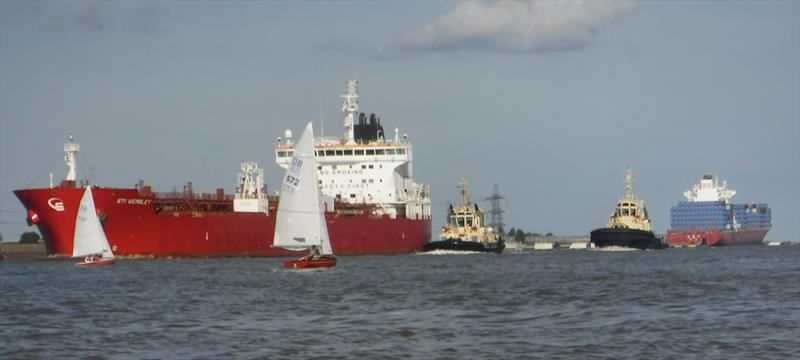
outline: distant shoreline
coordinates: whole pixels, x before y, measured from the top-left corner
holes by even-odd
[[[0,258],[7,260],[27,260],[46,259],[48,258],[45,246],[43,242],[31,244],[22,244],[14,242],[2,242],[0,245]]]

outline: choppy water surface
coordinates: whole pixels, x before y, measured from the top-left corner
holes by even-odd
[[[418,255],[383,257],[342,257],[333,271],[299,272],[281,269],[281,259],[120,260],[114,267],[76,268],[68,261],[0,261],[0,359],[76,357],[127,358],[247,358],[438,359],[715,358],[800,358],[800,246],[745,247],[613,252],[566,250],[495,255]]]

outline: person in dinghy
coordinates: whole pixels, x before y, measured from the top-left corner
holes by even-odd
[[[322,255],[320,252],[319,248],[315,245],[314,245],[310,248],[310,252],[311,253],[302,259],[314,260],[319,259]]]

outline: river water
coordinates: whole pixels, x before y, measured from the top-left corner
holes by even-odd
[[[281,259],[255,258],[159,260],[120,260],[112,267],[76,268],[71,261],[0,261],[0,359],[15,359],[73,357],[157,359],[165,358],[372,359],[588,359],[605,358],[655,359],[800,359],[800,245],[631,251],[562,250],[496,254],[340,257],[338,266],[332,270],[299,272],[281,269]]]

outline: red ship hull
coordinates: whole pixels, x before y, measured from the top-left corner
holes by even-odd
[[[272,246],[275,223],[275,203],[270,204],[269,213],[233,212],[230,197],[197,199],[179,197],[168,199],[174,203],[184,203],[185,207],[157,207],[165,199],[154,194],[131,188],[97,188],[93,190],[95,205],[115,257],[236,257],[240,256],[271,257],[297,256],[297,253]],[[338,255],[382,255],[405,254],[419,251],[431,236],[430,219],[409,219],[399,216],[392,218],[386,216],[376,217],[361,211],[339,212],[326,212],[329,233],[334,253]],[[14,193],[33,216],[37,226],[45,241],[48,255],[68,256],[72,254],[75,219],[83,189],[67,186],[57,188],[18,190]]]
[[[760,227],[758,228],[751,228],[736,230],[669,230],[667,233],[667,243],[671,246],[697,246],[701,245],[718,246],[743,245],[757,245],[762,244],[765,236],[770,227]]]

